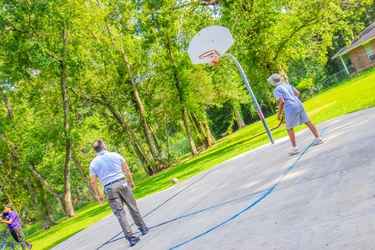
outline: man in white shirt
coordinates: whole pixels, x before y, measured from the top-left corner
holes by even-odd
[[[148,228],[145,223],[142,216],[139,211],[137,204],[132,192],[135,187],[130,169],[122,156],[115,152],[108,152],[105,143],[101,140],[96,140],[93,145],[94,149],[98,154],[90,164],[90,173],[91,183],[96,195],[98,201],[102,204],[104,204],[104,198],[100,193],[98,187],[97,178],[99,178],[104,188],[104,192],[114,214],[117,218],[123,230],[125,237],[129,242],[130,246],[134,246],[141,238],[134,236],[130,225],[126,217],[125,209],[123,203],[125,203],[135,223],[142,234],[143,235],[147,234]]]

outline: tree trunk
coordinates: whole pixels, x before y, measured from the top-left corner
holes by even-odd
[[[206,147],[206,149],[212,146],[213,144],[214,138],[211,132],[207,123],[207,122],[202,123],[198,121],[201,132],[204,136],[205,143]]]
[[[121,127],[129,136],[129,138],[134,149],[137,155],[143,166],[145,171],[149,176],[153,174],[154,173],[152,168],[151,167],[154,163],[152,159],[149,157],[147,153],[143,147],[141,142],[138,140],[136,136],[130,128],[126,121],[123,118],[120,113],[116,111],[114,107],[111,106],[105,95],[101,95],[101,98],[95,97],[86,96],[78,94],[73,88],[68,88],[79,98],[85,100],[87,100],[94,103],[98,103],[102,105],[108,109],[119,123]]]
[[[144,166],[146,173],[149,175],[154,173],[153,168],[152,170],[151,165],[155,165],[152,163],[154,163],[152,159],[150,158],[149,157],[147,153],[143,147],[141,143],[137,138],[133,132],[129,127],[125,121],[124,121],[119,113],[111,107],[109,107],[111,112],[120,123],[122,127],[130,136],[131,140],[133,143],[132,144],[135,148],[136,152],[138,152],[142,157],[146,163]]]
[[[193,156],[198,155],[198,152],[196,148],[195,143],[193,139],[188,121],[188,117],[186,107],[182,107],[182,116],[183,120],[187,135],[191,152]]]
[[[190,149],[193,156],[198,155],[198,151],[197,151],[193,137],[191,133],[190,127],[188,121],[188,116],[186,107],[184,105],[185,100],[183,96],[181,85],[178,74],[178,68],[176,64],[175,58],[174,58],[170,41],[169,37],[167,38],[168,40],[167,47],[169,51],[170,56],[173,63],[173,67],[175,82],[175,86],[176,86],[179,97],[179,101],[182,106],[181,111],[184,124],[189,143]]]
[[[43,207],[43,217],[44,219],[42,220],[43,228],[46,230],[50,228],[56,224],[53,218],[53,213],[50,202],[47,201],[48,198],[44,188],[43,187],[42,183],[39,181],[37,181],[36,184],[43,201],[46,201]]]
[[[173,66],[175,82],[175,85],[177,89],[179,95],[179,99],[180,103],[183,107],[181,108],[182,116],[186,132],[188,139],[191,152],[193,156],[198,155],[198,151],[197,151],[193,137],[191,133],[190,127],[188,121],[187,109],[184,105],[185,100],[184,99],[181,86],[181,82],[180,82],[178,74],[178,69],[173,55],[172,49],[169,42],[169,46],[168,47],[171,58],[173,62]]]
[[[123,57],[124,63],[126,64],[131,84],[133,88],[133,93],[136,104],[136,109],[138,110],[138,114],[140,119],[140,121],[143,127],[144,134],[150,150],[155,159],[158,159],[159,153],[156,147],[151,135],[149,126],[147,122],[147,120],[144,114],[144,107],[136,87],[136,85],[133,77],[131,68],[129,62],[121,44],[121,49],[120,51]]]
[[[66,68],[65,64],[68,41],[66,28],[64,24],[63,25],[62,36],[63,40],[63,44],[62,53],[60,61],[61,77],[60,81],[63,106],[64,116],[64,131],[66,147],[66,153],[64,168],[64,189],[65,205],[66,217],[73,217],[75,214],[72,202],[71,195],[71,170],[72,146],[72,141],[70,136],[69,119],[69,105],[67,93],[67,75]]]
[[[200,5],[206,6],[209,5],[215,5],[219,4],[222,0],[201,0],[200,3]]]
[[[162,148],[161,147],[159,139],[156,134],[155,131],[155,129],[149,124],[150,131],[155,141],[155,144],[158,149]]]
[[[40,221],[43,221],[42,214],[42,210],[40,209],[38,200],[34,187],[30,182],[29,176],[25,178],[27,184],[31,200],[32,200],[33,205],[34,209],[37,213],[37,216]]]
[[[195,115],[191,114],[191,120],[193,123],[196,131],[203,136],[203,140],[201,139],[203,145],[204,143],[205,149],[206,149],[212,146],[212,139],[213,137],[208,127],[207,123],[203,123],[199,121]]]
[[[63,202],[60,197],[59,195],[49,184],[41,175],[37,170],[32,162],[30,162],[29,168],[34,177],[40,181],[52,195],[53,195],[60,206],[63,212],[66,214],[65,207],[63,204]]]
[[[237,110],[239,109],[234,109],[234,115],[236,118],[237,125],[239,130],[246,127],[246,124],[245,124],[239,111]]]
[[[94,190],[93,190],[89,180],[86,176],[77,158],[75,157],[73,157],[73,162],[74,160],[75,165],[80,173],[83,179],[85,184],[89,191],[91,195],[91,199],[94,201],[98,200],[96,198],[96,196]]]
[[[210,148],[212,146],[214,141],[215,141],[215,139],[211,132],[207,122],[205,122],[204,125],[206,132],[207,136],[208,134],[207,139],[207,144]]]
[[[145,137],[151,153],[152,154],[154,159],[152,162],[156,162],[158,161],[159,153],[150,133],[150,129],[146,119],[144,110],[144,106],[138,92],[134,78],[132,72],[131,66],[124,50],[123,43],[122,45],[121,43],[119,52],[121,53],[122,57],[127,69],[131,85],[133,89],[133,94],[135,102],[135,106],[138,113]],[[110,38],[114,47],[117,48],[116,43],[113,37],[110,26],[107,23],[107,30],[110,36]],[[103,8],[100,0],[97,0],[98,5],[101,10]],[[147,173],[150,171],[146,171]],[[152,170],[151,173],[153,172]]]
[[[3,89],[1,87],[0,90],[0,94],[3,100],[8,111],[8,116],[10,120],[13,120],[14,118],[12,110],[8,99],[3,93]]]
[[[154,17],[153,20],[155,27],[158,31],[160,33],[160,37],[165,38],[163,41],[165,46],[168,50],[171,61],[173,64],[172,68],[175,85],[176,88],[178,93],[179,102],[181,106],[181,114],[184,124],[189,143],[190,149],[191,152],[193,156],[198,155],[198,152],[195,145],[190,129],[188,121],[188,117],[186,108],[184,105],[185,102],[182,89],[181,84],[179,77],[177,64],[173,54],[171,40],[168,34],[162,34],[162,32],[159,28],[159,26],[156,19]],[[168,24],[166,24],[166,27],[168,27]]]

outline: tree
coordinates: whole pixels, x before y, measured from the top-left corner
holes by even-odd
[[[2,182],[4,192],[8,198],[4,203],[14,203],[16,199],[13,198],[18,197],[18,206],[20,209],[24,207],[29,209],[29,203],[28,198],[30,197],[19,190],[28,190],[31,197],[33,206],[37,213],[36,215],[42,223],[44,229],[48,229],[55,224],[52,217],[51,207],[47,204],[44,206],[40,206],[38,197],[40,193],[45,202],[46,196],[44,190],[39,186],[38,191],[40,192],[35,191],[34,183],[40,183],[29,174],[22,166],[22,148],[21,144],[24,143],[24,138],[17,133],[23,131],[26,124],[18,124],[25,119],[16,119],[19,118],[18,114],[15,116],[6,91],[0,85],[0,94],[5,104],[5,106],[8,112],[8,117],[3,119],[2,121],[8,121],[8,123],[4,123],[2,127],[6,132],[5,136],[1,130],[0,132],[0,140],[5,144],[2,152],[4,152],[4,162],[1,163],[5,165],[4,169],[5,171],[4,178]],[[16,191],[11,195],[6,193],[6,189]],[[13,140],[21,139],[21,141],[14,142]],[[17,131],[15,134],[10,131]],[[9,179],[11,179],[12,183],[9,183]],[[27,188],[24,187],[26,183]],[[61,199],[57,197],[59,201]]]
[[[191,38],[199,28],[209,23],[213,23],[212,12],[196,3],[187,4],[183,5],[175,1],[150,1],[147,0],[139,2],[139,32],[142,36],[145,50],[146,49],[150,59],[150,68],[153,76],[149,83],[153,85],[154,92],[162,92],[164,101],[162,105],[170,114],[177,115],[182,122],[189,145],[190,151],[193,156],[198,154],[196,143],[206,143],[208,147],[212,142],[212,137],[211,132],[207,129],[208,119],[205,113],[206,104],[210,102],[212,92],[209,92],[213,85],[207,72],[192,65],[186,52]],[[197,90],[201,91],[197,96]]]
[[[33,81],[47,81],[58,83],[60,88],[62,117],[61,121],[63,125],[62,128],[65,145],[64,174],[64,189],[65,199],[63,205],[67,217],[75,216],[71,198],[71,162],[73,147],[73,142],[71,136],[71,126],[72,120],[70,116],[69,97],[67,91],[68,82],[76,78],[79,71],[77,69],[80,59],[79,55],[80,47],[79,40],[75,39],[80,30],[75,23],[79,20],[82,3],[75,1],[69,1],[63,5],[58,2],[51,1],[49,2],[17,2],[7,3],[3,5],[3,21],[1,25],[5,29],[2,34],[3,46],[8,52],[5,57],[3,70],[8,72],[12,69],[12,78],[10,82],[27,83],[18,79]],[[12,43],[16,40],[16,44]],[[53,96],[57,97],[55,93]]]

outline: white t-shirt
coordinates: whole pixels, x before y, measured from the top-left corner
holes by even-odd
[[[292,85],[288,84],[283,84],[276,86],[276,87],[273,92],[273,93],[277,100],[279,100],[282,96],[284,99],[284,109],[285,115],[292,115],[297,113],[303,110],[304,108],[301,101],[300,100],[294,93],[295,89]]]
[[[122,163],[125,162],[124,158],[119,154],[115,152],[102,151],[96,154],[98,155],[94,159],[90,164],[90,176],[97,175],[99,178],[103,186],[111,182],[120,179],[126,176],[122,170]]]

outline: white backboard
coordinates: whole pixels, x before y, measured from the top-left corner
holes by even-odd
[[[215,50],[220,57],[222,55],[233,45],[234,41],[230,32],[228,28],[221,26],[210,26],[203,29],[196,34],[191,41],[189,45],[188,52],[193,64],[197,64],[208,63],[206,60],[199,58],[202,54],[210,50]]]

